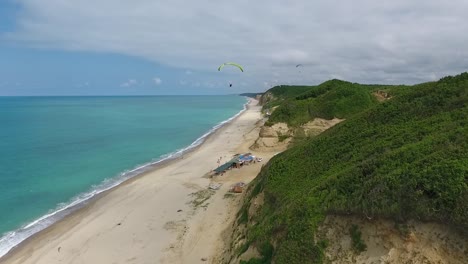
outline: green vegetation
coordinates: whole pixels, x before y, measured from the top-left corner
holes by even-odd
[[[266,264],[271,263],[272,258],[273,254],[273,247],[270,243],[266,242],[264,243],[258,247],[259,253],[264,257],[260,258],[253,258],[247,261],[240,261],[241,264]]]
[[[361,86],[340,81],[339,88],[330,87],[324,92],[309,93],[284,101],[278,108],[292,109],[287,104],[297,105],[297,109],[310,109],[310,105],[302,106],[303,102],[315,99],[314,114],[322,117],[339,116],[348,119],[316,137],[305,140],[271,159],[251,185],[243,208],[249,208],[250,201],[256,193],[264,192],[265,202],[261,209],[250,218],[242,213],[238,222],[247,225],[246,237],[248,245],[263,245],[267,243],[272,245],[271,261],[278,263],[323,263],[326,243],[313,240],[317,228],[328,213],[363,215],[369,217],[382,217],[404,222],[410,219],[437,221],[451,225],[462,230],[468,230],[468,73],[444,78],[439,81],[412,86],[384,86],[393,98],[380,104],[368,97],[369,92],[382,86]],[[280,110],[276,116],[279,120],[288,117],[298,123],[302,117],[294,111],[287,112]],[[350,98],[358,101],[361,106],[356,106]],[[252,263],[270,263],[266,262],[247,262]]]
[[[296,127],[307,122],[311,119],[308,114],[309,102],[305,101],[289,100],[284,102],[277,108],[273,112],[270,117],[268,121],[272,123],[283,122],[287,123],[288,125]]]
[[[282,142],[291,136],[288,135],[278,135],[278,138],[279,142]]]
[[[189,203],[195,208],[202,207],[206,207],[206,205],[202,205],[215,193],[215,191],[206,189],[208,190],[201,190],[190,194],[190,196],[194,197],[194,199]]]
[[[272,99],[268,99],[267,102],[263,102],[263,109],[265,110],[279,105],[284,101],[293,99],[297,96],[313,88],[315,86],[295,86],[279,85],[281,86],[276,86],[270,89],[265,93],[263,94],[268,94],[272,96]]]
[[[405,223],[403,223],[395,222],[395,228],[400,232],[401,236],[406,237],[410,234],[410,227]]]
[[[274,99],[267,103],[263,109],[268,109],[273,105],[279,105],[271,115],[269,119],[269,123],[284,122],[291,126],[296,127],[301,125],[315,118],[333,119],[334,117],[341,118],[348,118],[369,108],[370,108],[378,103],[372,94],[373,91],[380,90],[386,90],[399,87],[378,85],[365,85],[347,82],[335,79],[323,83],[317,86],[282,86],[275,87],[268,91],[275,95]],[[398,88],[403,88],[403,85]],[[291,89],[292,91],[286,92]]]
[[[352,225],[349,231],[350,233],[351,238],[352,242],[352,246],[354,251],[359,254],[367,249],[367,247],[365,243],[362,239],[361,235],[362,235],[360,230],[359,230],[358,226],[354,225]]]
[[[279,85],[281,86],[276,86],[268,90],[267,92],[270,92],[273,96],[277,98],[288,99],[292,99],[305,92],[310,90],[310,89],[314,87],[315,86],[299,86]]]

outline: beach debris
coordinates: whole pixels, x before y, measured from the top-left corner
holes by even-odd
[[[243,182],[238,182],[231,186],[230,191],[231,192],[237,193],[241,193],[243,192],[243,188],[244,188],[246,184]]]
[[[226,193],[225,193],[223,198],[225,199],[232,198],[236,197],[237,196],[232,193],[228,193],[230,192]]]
[[[214,190],[218,190],[221,186],[223,184],[219,183],[209,183],[211,184],[207,187],[210,189]]]
[[[202,259],[201,257],[201,261],[207,261],[207,258],[203,257]]]
[[[243,192],[243,188],[239,186],[234,186],[233,188],[233,192],[236,193],[242,193]]]
[[[60,253],[61,248],[60,245],[57,249],[58,252]]]
[[[188,203],[191,204],[193,208],[197,208],[204,205],[203,204],[216,192],[214,190],[208,189],[204,189],[190,194],[190,196],[194,197],[194,199],[193,200]]]
[[[122,224],[120,222],[116,224],[119,226]]]
[[[235,186],[244,187],[246,184],[243,182],[238,182],[233,185]]]
[[[178,212],[182,212],[184,210],[180,209],[178,210],[176,211]]]

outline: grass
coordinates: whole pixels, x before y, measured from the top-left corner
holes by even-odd
[[[189,203],[195,208],[201,207],[205,207],[208,205],[203,205],[215,192],[216,191],[206,189],[208,190],[201,190],[190,194],[190,196],[194,197],[194,199]]]
[[[279,135],[278,138],[279,142],[282,142],[291,136],[288,135]]]
[[[355,253],[356,252],[358,254],[362,252],[367,250],[367,246],[363,240],[362,239],[362,235],[357,225],[352,225],[349,230],[351,238],[352,243],[352,247]]]
[[[410,226],[409,226],[405,223],[403,223],[395,222],[395,228],[399,231],[401,236],[407,238],[410,233]]]
[[[410,219],[442,222],[462,230],[468,230],[468,142],[468,72],[457,76],[444,78],[439,81],[412,86],[362,86],[339,83],[337,87],[331,86],[324,92],[312,97],[290,99],[281,103],[277,110],[282,108],[283,104],[300,105],[297,101],[320,100],[317,113],[343,114],[348,119],[316,137],[306,139],[272,158],[252,184],[251,192],[238,216],[238,224],[247,224],[246,238],[249,243],[256,246],[271,243],[272,247],[271,262],[280,263],[323,263],[326,244],[313,239],[317,228],[328,213],[338,213],[389,218],[402,223]],[[364,94],[384,87],[392,95],[393,99],[380,103],[372,102]],[[249,219],[246,211],[252,198],[263,191],[265,203],[258,212]],[[296,124],[310,116],[310,112],[300,110],[288,112]],[[362,98],[357,107],[350,98]],[[349,92],[349,87],[358,87],[356,92]]]
[[[318,86],[312,87],[304,93],[294,98],[281,98],[279,106],[271,115],[269,119],[269,123],[286,122],[289,126],[297,127],[315,118],[333,119],[334,117],[341,118],[348,118],[355,114],[367,109],[379,103],[372,95],[372,91],[376,87],[352,83],[337,80],[333,80],[324,83]]]

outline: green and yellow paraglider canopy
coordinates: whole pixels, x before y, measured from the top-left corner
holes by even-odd
[[[227,62],[222,64],[218,67],[218,71],[221,71],[222,68],[224,68],[224,66],[229,65],[239,68],[242,72],[244,71],[242,66],[236,63],[231,62]]]

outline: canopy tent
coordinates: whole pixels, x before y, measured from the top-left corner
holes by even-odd
[[[233,159],[232,159],[224,164],[213,170],[217,173],[220,173],[228,169],[239,161],[237,160],[239,159],[235,158]]]
[[[215,169],[214,170],[215,173],[221,173],[227,170],[232,167],[236,164],[241,164],[247,162],[251,162],[255,160],[257,158],[254,156],[250,154],[252,153],[247,153],[243,154],[235,154],[233,158],[229,161],[227,162]]]

